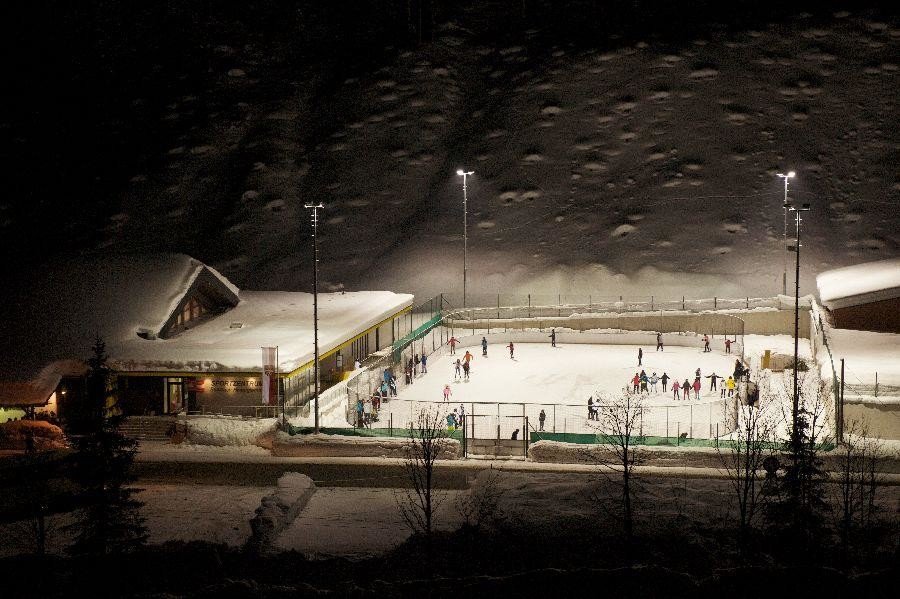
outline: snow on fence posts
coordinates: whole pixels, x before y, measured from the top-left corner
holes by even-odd
[[[828,342],[826,331],[827,323],[823,320],[820,307],[813,298],[810,303],[810,340],[812,356],[817,365],[818,374],[821,381],[831,386],[834,410],[832,414],[833,430],[834,437],[839,442],[843,442],[843,417],[839,386],[833,358]]]

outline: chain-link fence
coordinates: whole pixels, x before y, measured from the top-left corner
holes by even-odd
[[[609,433],[600,415],[608,406],[600,403],[571,404],[512,402],[508,403],[488,402],[427,402],[388,398],[367,413],[364,405],[355,404],[348,420],[358,426],[375,429],[409,429],[422,409],[432,409],[437,405],[445,414],[448,428],[460,428],[464,417],[467,423],[466,435],[470,438],[499,440],[520,438],[532,432],[584,434]],[[714,439],[733,431],[737,408],[737,397],[727,397],[711,401],[686,401],[661,404],[645,405],[639,408],[636,435],[649,437]],[[529,430],[525,430],[525,421]]]

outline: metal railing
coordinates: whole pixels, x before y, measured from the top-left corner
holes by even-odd
[[[729,309],[776,308],[783,307],[777,297],[713,298],[660,297],[652,295],[642,296],[575,294],[467,294],[467,310],[474,307],[479,310],[494,311],[498,318],[538,318],[567,315],[575,307],[582,313],[675,311],[694,312]],[[442,294],[443,301],[461,311],[462,299],[455,294]]]

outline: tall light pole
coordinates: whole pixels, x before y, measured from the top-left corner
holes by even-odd
[[[788,187],[789,179],[795,177],[796,173],[793,171],[789,171],[786,175],[779,173],[776,175],[784,180],[784,196],[783,205],[784,217],[783,240],[783,286],[782,295],[786,295],[786,288],[787,276],[786,272],[787,264],[787,243],[786,239],[787,223],[787,212],[789,207],[787,193],[788,195]]]
[[[800,434],[798,429],[799,411],[798,366],[799,311],[799,291],[800,269],[801,225],[801,212],[810,211],[810,205],[807,203],[798,208],[790,205],[788,209],[795,212],[796,234],[795,255],[796,253],[795,288],[794,349],[793,380],[792,443],[796,454],[800,448]]]
[[[467,307],[466,306],[467,280],[467,177],[474,174],[474,171],[465,171],[462,169],[457,169],[456,174],[463,177],[464,214],[464,257],[463,280],[463,308]]]
[[[314,343],[314,432],[318,434],[320,430],[319,419],[319,390],[320,386],[319,363],[318,326],[317,298],[318,290],[318,254],[317,237],[318,211],[324,209],[322,203],[316,204],[304,204],[305,208],[312,210],[314,274],[313,289]]]

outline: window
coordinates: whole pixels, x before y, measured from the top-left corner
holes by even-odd
[[[196,297],[191,297],[184,305],[177,318],[177,325],[182,327],[191,321],[195,320],[207,313],[207,311],[202,304],[198,301]]]

